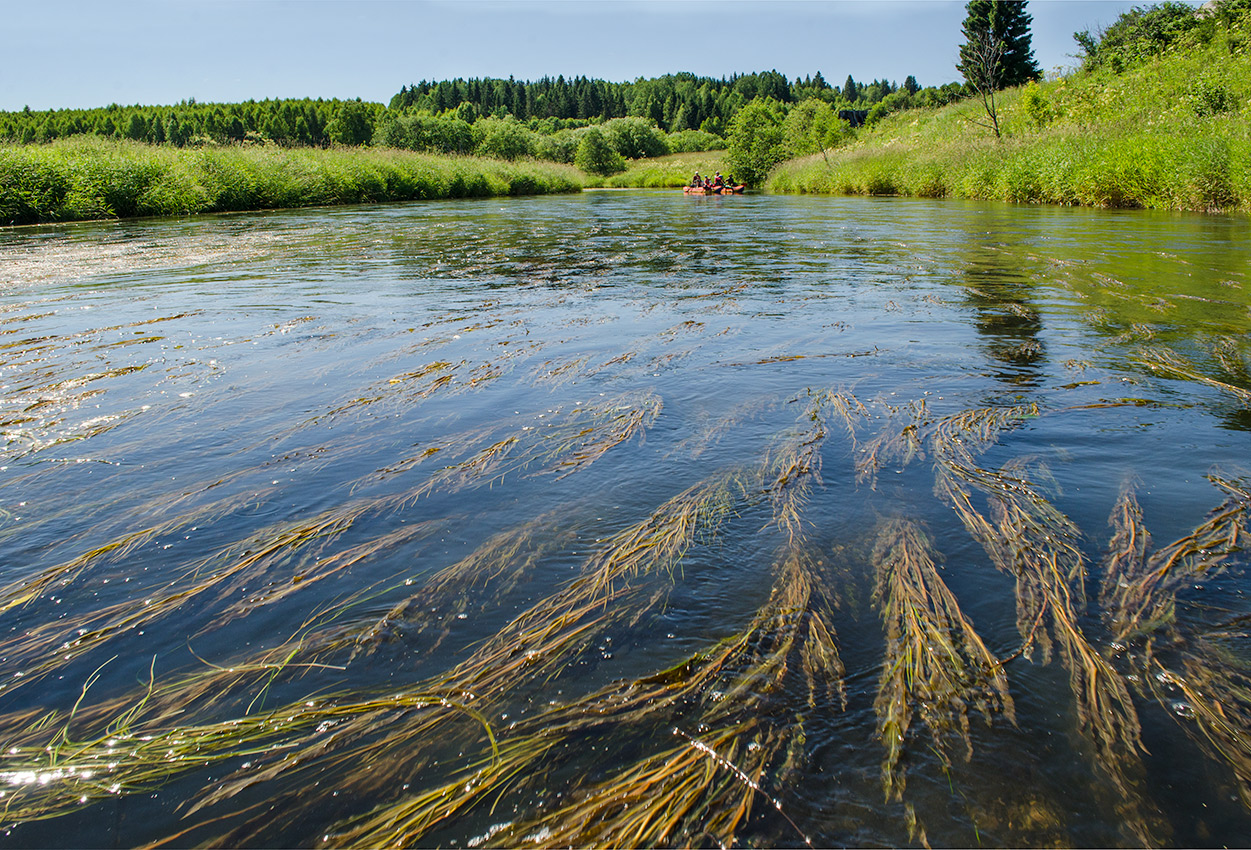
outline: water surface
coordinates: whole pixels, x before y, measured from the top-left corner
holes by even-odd
[[[1221,845],[1251,833],[1246,553],[1251,415],[1251,228],[1246,219],[942,202],[602,191],[567,197],[429,203],[19,229],[0,232],[0,718],[6,839],[18,845],[581,844]]]

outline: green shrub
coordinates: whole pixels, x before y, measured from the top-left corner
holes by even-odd
[[[1117,21],[1094,36],[1088,31],[1078,33],[1074,36],[1083,52],[1083,67],[1088,70],[1103,67],[1120,72],[1147,59],[1163,54],[1189,37],[1205,42],[1212,36],[1213,22],[1210,16],[1197,14],[1194,7],[1175,0],[1169,0],[1151,7],[1136,7],[1120,15]]]
[[[474,126],[474,131],[482,134],[475,151],[478,155],[496,159],[513,160],[534,155],[534,134],[512,117],[502,119],[492,118],[479,120]]]
[[[343,145],[356,146],[368,144],[374,135],[375,112],[372,105],[357,100],[341,103],[336,114],[326,126],[325,131],[330,140]]]
[[[577,148],[574,164],[583,171],[603,176],[626,171],[625,159],[609,143],[602,132],[597,128],[591,127],[583,134]]]
[[[1223,82],[1209,78],[1201,78],[1196,80],[1187,98],[1196,115],[1200,117],[1208,117],[1228,112],[1234,110],[1237,105],[1236,99],[1233,94]]]
[[[551,135],[542,135],[537,138],[535,154],[538,158],[552,162],[573,163],[578,150],[580,139],[587,130],[561,130]]]
[[[788,157],[802,156],[837,147],[855,136],[848,123],[839,118],[832,104],[813,98],[804,101],[790,108],[783,121],[784,144]]]
[[[473,126],[469,122],[453,117],[434,117],[426,112],[401,116],[389,116],[379,124],[375,131],[373,143],[377,146],[436,153],[457,154],[471,154],[477,142]]]
[[[694,130],[688,129],[669,134],[666,138],[667,146],[671,153],[685,153],[723,150],[727,147],[725,139],[715,134],[701,130]]]
[[[776,100],[756,98],[743,107],[732,122],[728,138],[728,160],[734,174],[749,185],[754,186],[761,184],[768,175],[785,157],[782,107]]]
[[[1037,129],[1043,128],[1053,120],[1054,112],[1049,101],[1036,81],[1031,81],[1022,89],[1020,104],[1021,109],[1029,123]]]
[[[650,120],[636,117],[610,119],[602,125],[603,132],[608,142],[620,155],[629,159],[636,159],[662,156],[670,153],[664,136]]]

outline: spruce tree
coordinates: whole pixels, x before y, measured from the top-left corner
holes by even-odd
[[[965,41],[960,50],[960,61],[957,67],[971,85],[977,85],[975,78],[983,73],[979,67],[979,52],[984,55],[986,44],[1001,45],[1001,51],[993,76],[994,88],[999,89],[1017,86],[1042,77],[1041,71],[1033,55],[1030,28],[1032,18],[1026,10],[1026,0],[970,0],[966,6],[967,15],[963,27]]]

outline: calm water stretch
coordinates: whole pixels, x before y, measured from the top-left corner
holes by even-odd
[[[1243,845],[1251,831],[1251,560],[1251,224],[1247,219],[882,199],[712,197],[635,191],[0,230],[0,802],[6,846],[675,845]]]

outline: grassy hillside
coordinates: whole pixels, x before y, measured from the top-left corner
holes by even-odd
[[[579,191],[583,175],[571,166],[530,161],[508,162],[468,157],[450,157],[380,149],[279,148],[275,146],[238,146],[180,149],[89,137],[77,137],[44,145],[0,147],[0,225],[154,215],[178,215],[211,212],[441,198]]]
[[[1203,45],[1178,49],[1115,74],[1110,68],[1078,72],[1065,78],[1001,93],[998,116],[1005,130],[1001,140],[976,123],[987,117],[980,101],[966,100],[937,110],[913,110],[888,117],[844,148],[786,163],[771,175],[766,187],[771,191],[849,194],[892,194],[1118,207],[1251,212],[1251,19],[1250,15]]]

